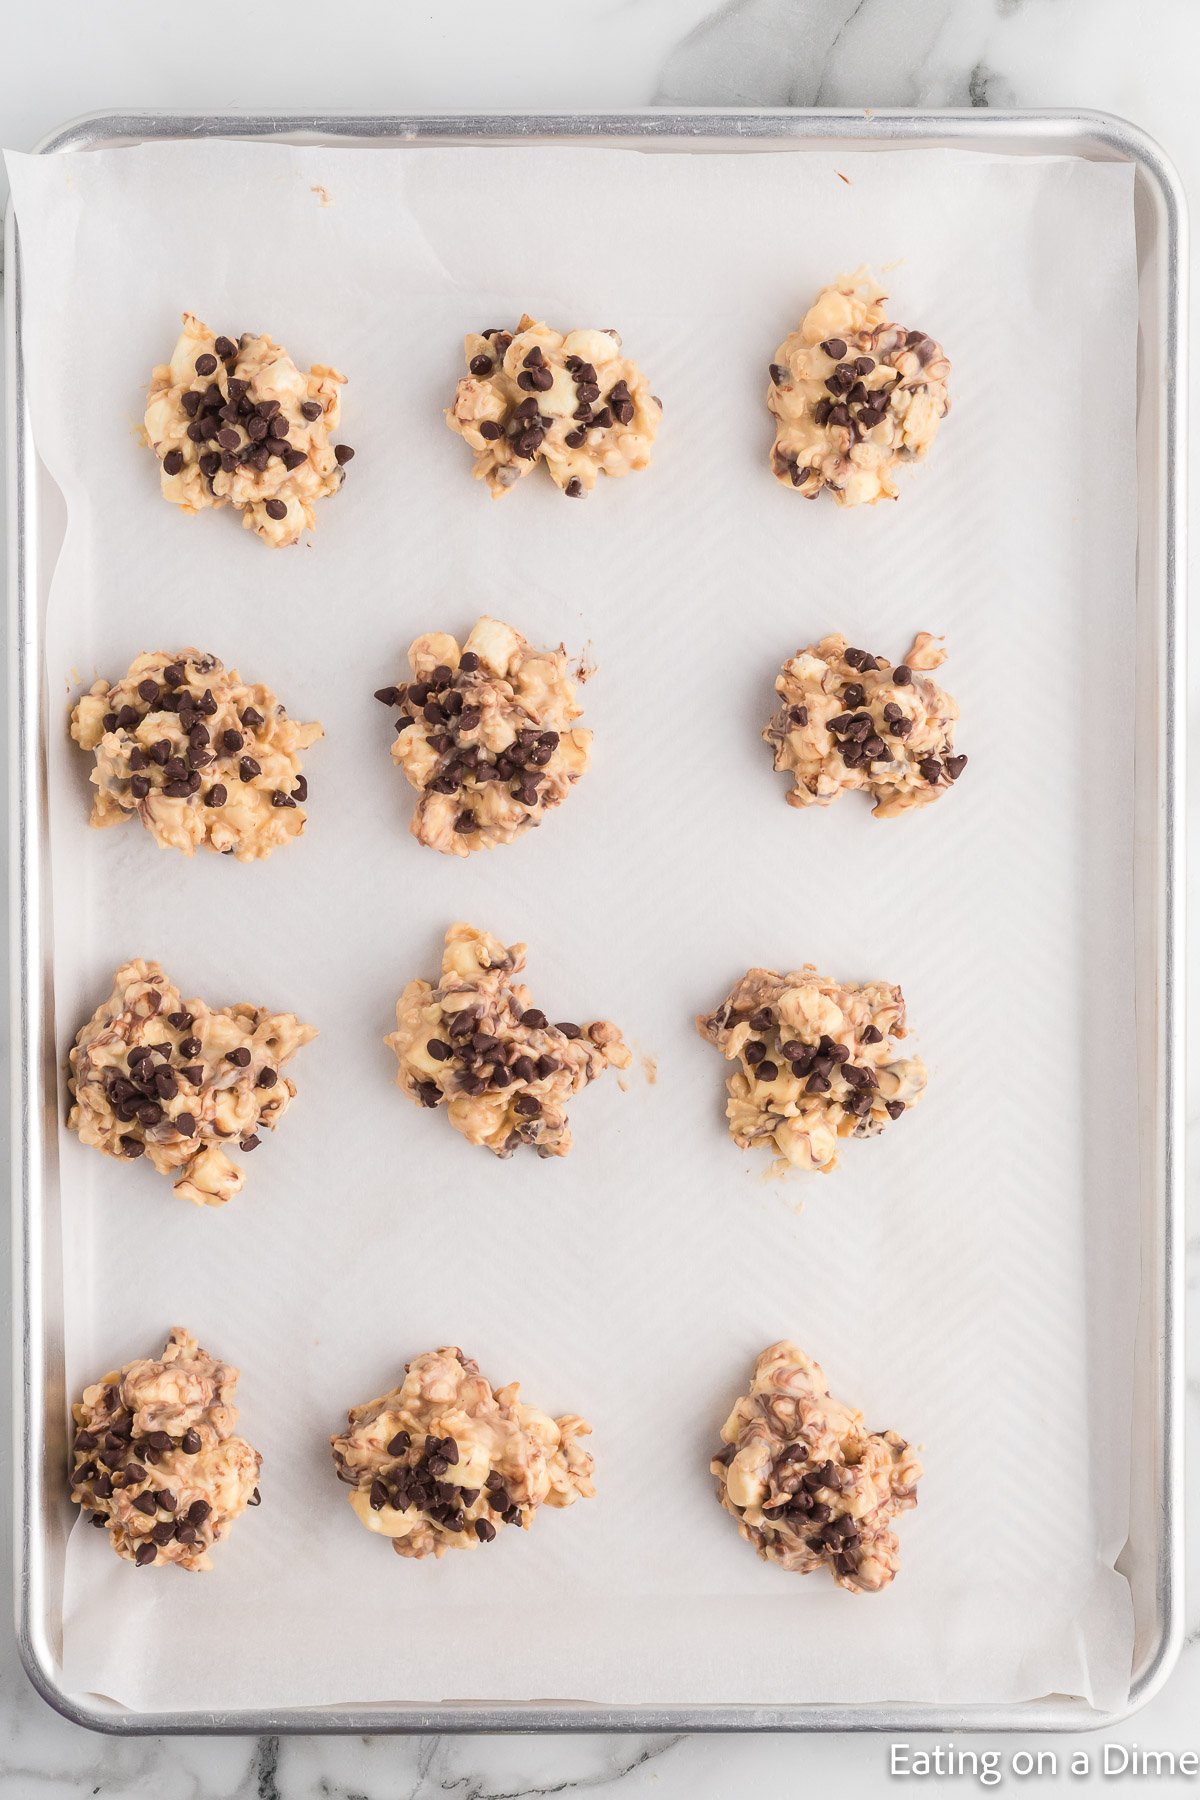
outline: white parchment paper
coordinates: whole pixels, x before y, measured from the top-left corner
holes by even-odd
[[[1113,1707],[1126,1695],[1133,1633],[1127,1584],[1113,1567],[1126,1533],[1136,1238],[1130,837],[1136,283],[1130,169],[944,152],[641,154],[596,148],[338,150],[211,143],[8,160],[21,234],[29,379],[38,449],[64,500],[68,530],[47,602],[55,1005],[63,1053],[125,956],[157,956],[186,993],[293,1008],[323,1033],[295,1062],[299,1100],[226,1211],[191,1210],[148,1167],[111,1164],[63,1135],[61,1166],[69,1388],[156,1347],[174,1321],[242,1369],[243,1430],[264,1453],[263,1508],[239,1522],[206,1578],[131,1569],[87,1528],[72,1532],[64,1587],[66,1680],[139,1708],[562,1697],[593,1702],[1010,1701],[1062,1690]],[[116,678],[143,647],[207,647],[328,728],[309,756],[310,831],[262,868],[160,853],[140,830],[87,831],[87,764],[66,738],[67,700],[98,672]],[[405,833],[412,797],[389,761],[390,716],[372,700],[419,629],[463,629],[490,610],[537,640],[593,647],[594,770],[527,842],[459,864],[420,849]],[[579,1410],[594,1423],[599,1497],[479,1554],[410,1565],[360,1528],[334,1479],[325,1438],[420,1350],[454,1341],[547,1410]],[[460,916],[530,947],[530,984],[552,1017],[611,1015],[657,1067],[657,1080],[603,1081],[574,1107],[577,1147],[566,1163],[494,1162],[400,1099],[383,1039],[402,983],[437,967],[443,927]],[[760,1347],[791,1334],[824,1363],[836,1392],[925,1446],[927,1473],[892,1590],[861,1599],[758,1563],[713,1500],[706,1458]],[[748,965],[812,962],[841,977],[900,980],[931,1076],[927,1102],[826,1180],[774,1183],[724,1135],[723,1066],[690,1024]],[[169,354],[185,306],[225,333],[268,328],[298,357],[348,371],[342,435],[359,453],[308,546],[271,553],[227,513],[187,520],[165,505],[137,431],[149,367]],[[789,495],[767,472],[766,363],[823,282],[863,261],[888,269],[896,319],[938,334],[954,362],[954,412],[899,504],[848,514]],[[512,323],[524,308],[561,325],[616,325],[666,404],[653,470],[569,504],[541,476],[492,504],[439,416],[459,374],[464,330]],[[782,657],[831,629],[897,659],[920,628],[946,634],[968,774],[936,808],[883,825],[857,799],[799,816],[758,737]]]

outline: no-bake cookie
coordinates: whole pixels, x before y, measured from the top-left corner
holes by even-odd
[[[887,296],[864,268],[824,289],[797,328],[780,346],[770,366],[767,404],[777,423],[770,463],[777,479],[811,499],[827,487],[839,505],[852,506],[897,497],[896,469],[927,456],[950,404],[947,388],[950,364],[940,344],[925,333],[890,323],[883,308]]]
[[[921,1060],[902,1056],[897,1045],[906,1035],[906,1005],[900,987],[884,983],[839,984],[808,966],[783,974],[760,968],[750,969],[713,1013],[697,1017],[698,1030],[735,1067],[728,1077],[726,1114],[731,1135],[739,1147],[772,1146],[784,1165],[827,1173],[835,1167],[843,1138],[875,1136],[922,1098],[928,1076]]]
[[[409,829],[419,842],[447,854],[461,855],[510,841],[541,821],[547,810],[560,804],[588,765],[592,733],[573,725],[581,713],[563,649],[535,651],[514,628],[484,616],[461,645],[445,632],[417,637],[408,654],[412,680],[377,690],[376,699],[399,710],[391,756],[420,795]]]
[[[448,929],[438,985],[420,979],[408,983],[396,1006],[396,1030],[386,1040],[399,1060],[397,1083],[413,1102],[428,1108],[443,1107],[451,1125],[469,1141],[505,1158],[525,1144],[542,1157],[565,1156],[573,1144],[565,1110],[568,1102],[608,1067],[627,1068],[633,1059],[617,1027],[608,1021],[551,1023],[532,1003],[529,989],[515,979],[525,963],[525,944],[505,947],[498,939],[461,922]]]
[[[740,1534],[765,1559],[804,1575],[826,1565],[839,1586],[854,1592],[875,1592],[889,1585],[898,1571],[899,1543],[892,1526],[897,1515],[917,1505],[916,1488],[924,1470],[912,1449],[895,1431],[866,1432],[862,1414],[831,1397],[822,1368],[794,1344],[784,1341],[767,1348],[756,1360],[749,1394],[738,1399],[721,1431],[723,1448],[711,1461],[720,1503],[736,1520]]]
[[[290,1058],[318,1034],[291,1014],[240,1004],[212,1010],[200,999],[183,1000],[157,963],[134,959],[116,970],[112,992],[80,1032],[69,1056],[70,1127],[87,1144],[112,1157],[130,1160],[146,1155],[158,1172],[175,1174],[174,1193],[198,1205],[222,1206],[242,1188],[245,1177],[227,1154],[226,1145],[248,1153],[260,1145],[259,1129],[274,1129],[296,1093],[294,1083],[280,1072]]]
[[[946,654],[928,633],[919,634],[903,662],[893,668],[888,660],[847,645],[846,638],[833,634],[788,658],[774,684],[781,702],[762,734],[774,752],[774,767],[794,778],[787,802],[796,807],[828,805],[846,791],[859,788],[872,796],[875,817],[887,818],[927,804],[944,794],[963,772],[968,757],[954,753],[953,732],[959,708],[930,677]]]
[[[265,685],[245,683],[215,657],[189,648],[176,652],[145,652],[115,686],[99,679],[72,710],[70,731],[80,748],[95,755],[91,825],[104,828],[136,815],[161,847],[181,850],[189,856],[199,847],[247,861],[263,858],[303,833],[308,784],[301,771],[300,754],[324,734],[320,724],[292,720],[275,694]]]
[[[160,1357],[135,1360],[88,1387],[71,1410],[76,1428],[71,1455],[71,1498],[89,1513],[93,1524],[106,1530],[114,1551],[139,1566],[164,1562],[190,1570],[209,1570],[209,1551],[241,1512],[259,1503],[260,1454],[234,1432],[239,1416],[233,1401],[239,1371],[214,1359],[182,1328],[174,1327]]]
[[[492,1542],[507,1525],[529,1530],[541,1506],[564,1507],[594,1495],[592,1456],[578,1443],[592,1428],[577,1414],[554,1418],[520,1402],[517,1382],[494,1391],[475,1363],[453,1346],[419,1356],[406,1365],[404,1381],[385,1395],[348,1412],[348,1430],[330,1439],[338,1478],[352,1487],[348,1500],[364,1526],[391,1540],[393,1549],[403,1557],[442,1556],[447,1549],[471,1549]]]
[[[144,424],[146,437],[159,460],[162,494],[188,514],[231,505],[242,512],[243,524],[273,548],[294,544],[315,521],[315,501],[339,490],[353,449],[330,441],[340,421],[340,388],[347,378],[333,368],[318,364],[305,372],[266,334],[245,333],[237,340],[214,334],[194,314],[183,314],[183,330],[169,364],[157,366],[152,373]]]
[[[525,315],[514,333],[497,327],[465,336],[464,349],[469,372],[459,383],[445,419],[474,452],[473,476],[485,480],[493,497],[499,497],[542,462],[558,487],[569,497],[583,496],[593,488],[598,475],[621,476],[648,466],[661,415],[661,401],[651,394],[645,377],[633,362],[621,356],[621,339],[614,330],[581,329],[562,334]]]

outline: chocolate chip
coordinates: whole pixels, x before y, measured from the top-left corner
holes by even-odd
[[[202,1525],[208,1517],[212,1509],[209,1503],[202,1499],[198,1499],[189,1506],[186,1516],[188,1521],[192,1524],[198,1526]]]
[[[569,480],[564,489],[564,494],[568,497],[581,497],[583,493],[583,489],[582,484],[579,478],[574,477]]]
[[[755,1071],[756,1079],[769,1082],[777,1079],[780,1072],[776,1063],[768,1059],[759,1062]]]
[[[261,1138],[256,1134],[251,1133],[240,1139],[240,1148],[243,1152],[248,1153],[252,1151],[261,1144]]]
[[[355,452],[349,445],[339,444],[334,447],[335,459],[338,464],[343,466],[354,457]]]
[[[212,807],[217,808],[224,806],[228,798],[227,789],[223,784],[218,783],[209,788],[205,796],[205,804]]]
[[[184,465],[184,456],[178,449],[169,450],[163,460],[163,468],[168,475],[173,476],[179,473]]]
[[[190,1138],[196,1134],[196,1122],[194,1116],[189,1112],[184,1111],[178,1114],[173,1122],[175,1129],[181,1136]]]
[[[478,377],[484,377],[491,373],[494,367],[493,359],[481,354],[471,358],[469,365],[470,373]]]
[[[156,1501],[149,1492],[143,1492],[132,1499],[132,1503],[134,1507],[146,1516],[154,1516],[158,1510]]]
[[[436,1107],[441,1097],[440,1091],[434,1082],[427,1081],[415,1083],[415,1090],[422,1104],[430,1108]]]
[[[772,383],[777,386],[783,384],[788,377],[788,372],[786,368],[773,362],[769,366],[769,374]]]
[[[150,791],[150,782],[145,776],[135,776],[131,779],[130,786],[131,792],[135,798],[142,799],[147,797]]]
[[[827,1077],[815,1069],[806,1081],[806,1091],[810,1093],[825,1093],[830,1091],[831,1084]]]
[[[144,1154],[145,1144],[140,1140],[128,1135],[124,1135],[119,1140],[123,1153],[130,1158],[137,1158]]]
[[[745,1060],[752,1068],[766,1057],[766,1045],[757,1040],[750,1040],[745,1045],[742,1053]]]
[[[966,755],[956,755],[945,758],[945,767],[951,781],[957,781],[968,761]]]
[[[898,686],[905,686],[912,683],[912,671],[907,665],[902,664],[897,666],[893,673],[893,682]]]
[[[239,762],[239,777],[242,782],[248,783],[261,774],[261,766],[255,759],[249,756],[243,756]]]
[[[809,718],[807,706],[795,705],[788,708],[788,715],[790,723],[797,727],[807,726]]]
[[[494,1540],[497,1534],[495,1528],[488,1520],[481,1518],[474,1521],[473,1529],[479,1541],[486,1543]]]
[[[832,338],[821,342],[820,349],[837,363],[846,355],[847,346],[845,341],[839,338]]]
[[[542,1110],[540,1101],[530,1093],[522,1093],[516,1097],[513,1103],[514,1111],[524,1117],[533,1118],[539,1116]]]
[[[217,358],[210,353],[204,353],[195,359],[194,365],[197,375],[208,376],[214,373],[217,367]]]
[[[581,1027],[570,1021],[556,1023],[555,1029],[569,1039],[578,1039],[582,1034]]]
[[[180,1446],[184,1453],[193,1455],[199,1452],[202,1441],[198,1432],[193,1428],[189,1428],[184,1434],[180,1441]]]
[[[936,785],[940,780],[942,773],[942,766],[939,760],[933,757],[929,757],[922,760],[918,766],[921,774],[929,785]]]
[[[896,1100],[885,1102],[886,1109],[890,1117],[894,1120],[898,1119],[905,1110],[905,1103]]]
[[[157,1546],[151,1541],[143,1541],[137,1548],[134,1559],[137,1566],[145,1566],[154,1562],[157,1556]]]
[[[275,498],[266,500],[264,510],[270,518],[277,521],[284,519],[287,515],[287,506],[285,502]]]
[[[314,422],[321,417],[323,409],[320,402],[313,400],[301,402],[300,409],[303,418],[310,422]]]

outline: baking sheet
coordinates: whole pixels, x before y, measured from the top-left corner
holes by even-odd
[[[829,155],[685,156],[585,150],[345,151],[205,144],[10,161],[35,335],[26,352],[37,441],[71,521],[46,621],[51,700],[152,643],[198,642],[265,680],[330,734],[306,759],[315,802],[307,839],[260,870],[166,858],[137,830],[86,833],[86,763],[63,738],[50,745],[57,1007],[63,1049],[125,954],[156,954],[187,993],[292,1006],[324,1031],[296,1063],[300,1100],[221,1216],[178,1207],[162,1181],[63,1144],[69,1386],[143,1351],[177,1318],[243,1369],[244,1429],[265,1454],[263,1510],[239,1523],[208,1580],[146,1583],[79,1530],[68,1551],[66,1682],[138,1707],[560,1697],[595,1701],[1012,1700],[1060,1690],[1116,1707],[1129,1686],[1129,1591],[1111,1566],[1125,1536],[1136,1235],[1132,1046],[1129,675],[1133,580],[1134,259],[1129,168],[921,151]],[[404,835],[409,800],[387,758],[388,717],[369,699],[418,629],[464,627],[487,609],[538,638],[593,645],[596,767],[536,838],[467,867],[443,865]],[[419,1348],[455,1340],[539,1405],[592,1418],[601,1496],[488,1555],[409,1567],[360,1530],[331,1476],[323,1437]],[[577,1150],[566,1165],[492,1164],[398,1098],[381,1038],[404,979],[434,969],[442,926],[458,915],[530,944],[534,997],[560,1015],[610,1013],[659,1065],[657,1084],[604,1082],[576,1104]],[[858,1600],[757,1564],[710,1498],[706,1455],[757,1349],[787,1332],[822,1359],[838,1392],[927,1446],[921,1507],[903,1522],[903,1578],[885,1597]],[[826,1181],[773,1184],[722,1135],[722,1065],[688,1027],[747,964],[810,960],[842,976],[901,979],[933,1080],[925,1105]],[[163,505],[135,432],[148,365],[167,355],[184,304],[226,331],[261,327],[350,373],[343,435],[359,450],[343,495],[322,507],[312,548],[275,558],[225,515],[184,522]],[[955,413],[900,505],[857,516],[801,505],[764,474],[763,364],[820,284],[863,258],[894,269],[895,316],[939,333],[955,361]],[[541,480],[494,507],[466,476],[466,451],[437,420],[459,371],[458,337],[527,308],[566,322],[615,323],[667,402],[654,470],[571,508]],[[783,654],[833,628],[895,658],[919,627],[946,632],[970,769],[960,790],[923,816],[884,827],[849,800],[825,816],[792,814],[755,733]]]

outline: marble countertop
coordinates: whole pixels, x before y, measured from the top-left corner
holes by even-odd
[[[1124,114],[1162,141],[1191,193],[1200,191],[1200,148],[1192,71],[1200,43],[1200,9],[1193,0],[723,0],[524,0],[518,24],[479,0],[358,0],[339,9],[304,0],[271,11],[268,52],[254,41],[260,11],[213,0],[180,33],[178,12],[156,0],[57,0],[7,18],[0,74],[0,142],[26,149],[61,121],[99,106],[379,111],[631,108],[650,104],[970,107],[1082,107]],[[28,1687],[8,1633],[0,1641],[0,1800],[66,1800],[66,1796],[136,1796],[140,1800],[489,1800],[567,1793],[717,1797],[818,1787],[848,1797],[891,1791],[888,1737],[735,1737],[113,1740],[92,1736],[57,1718]],[[1166,1687],[1110,1741],[1154,1750],[1200,1750],[1200,1600],[1193,1580],[1187,1647]],[[1064,1783],[1073,1749],[1089,1748],[1096,1782],[1100,1737],[1024,1740],[1028,1748],[1055,1751]],[[1189,1441],[1200,1431],[1200,1363],[1193,1348],[1186,1399]],[[1200,1261],[1200,1227],[1190,1219],[1188,1289],[1193,1326]],[[1189,1503],[1190,1578],[1200,1542],[1200,1503]],[[1195,1082],[1189,1089],[1189,1169],[1195,1162],[1198,1109]],[[1018,1748],[1002,1740],[955,1736],[956,1749]],[[930,1781],[939,1793],[977,1785],[967,1774]],[[7,1493],[2,1494],[5,1565],[10,1557]]]

